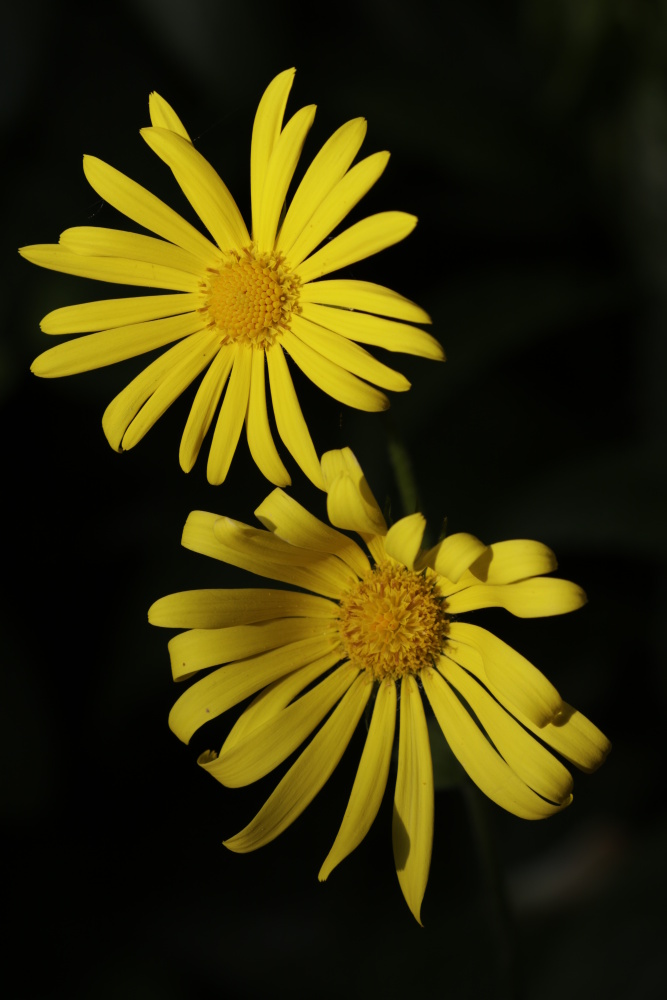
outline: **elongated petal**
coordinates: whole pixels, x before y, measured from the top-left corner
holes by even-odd
[[[539,741],[534,738],[468,673],[446,657],[442,657],[438,665],[439,670],[450,684],[465,698],[498,751],[518,777],[542,797],[556,803],[561,803],[568,799],[572,791],[573,781],[569,772]]]
[[[294,79],[295,69],[291,68],[281,73],[273,79],[265,91],[259,103],[254,122],[251,145],[251,192],[253,233],[257,232],[259,224],[259,215],[266,176],[270,159],[281,132],[283,119],[289,93]]]
[[[511,540],[492,544],[469,568],[469,572],[461,583],[476,583],[480,581],[492,585],[505,585],[529,578],[549,573],[557,569],[557,562],[554,553],[545,545],[539,542],[528,540]]]
[[[309,283],[303,286],[300,293],[300,301],[302,305],[302,316],[353,341],[379,347],[392,352],[406,353],[434,360],[444,360],[444,352],[441,346],[433,336],[416,327],[382,317],[354,311],[351,307],[322,305],[310,300],[319,298],[318,290],[323,286],[334,282],[318,282]]]
[[[541,819],[554,814],[571,803],[571,796],[559,804],[549,802],[539,796],[522,781],[496,751],[441,675],[431,668],[425,668],[420,675],[423,686],[438,722],[452,751],[471,778],[483,793],[503,808],[517,816],[527,819]]]
[[[194,274],[168,267],[147,262],[109,257],[91,257],[72,252],[57,244],[45,244],[22,248],[18,252],[31,262],[48,269],[87,278],[114,283],[168,289],[187,292],[195,292],[199,289],[200,279]]]
[[[562,708],[562,700],[557,690],[538,669],[511,647],[487,630],[472,624],[458,621],[450,623],[446,654],[457,662],[466,657],[466,651],[461,648],[462,644],[470,647],[480,655],[489,681],[504,694],[506,698],[538,726],[543,726],[555,718]]]
[[[266,172],[258,217],[253,222],[253,238],[258,252],[265,253],[273,250],[280,216],[286,198],[287,192],[299,159],[306,136],[314,120],[316,107],[313,105],[300,109],[289,121],[278,138],[270,157]]]
[[[95,157],[86,155],[83,159],[84,173],[89,183],[101,198],[137,224],[192,253],[200,259],[204,267],[215,266],[221,258],[220,251],[193,226],[149,191],[116,169]]]
[[[112,448],[117,451],[123,450],[123,439],[127,428],[146,401],[167,378],[184,363],[200,352],[211,358],[217,347],[217,338],[211,335],[210,331],[205,330],[180,341],[155,360],[145,369],[120,393],[111,402],[103,415],[102,424],[104,432]]]
[[[568,704],[564,702],[561,711],[554,721],[541,728],[536,727],[529,719],[519,716],[520,720],[527,728],[579,769],[587,773],[592,773],[603,763],[611,749],[611,743],[607,738],[588,718]]]
[[[506,585],[484,585],[470,586],[448,597],[448,607],[452,615],[482,608],[501,607],[518,617],[526,618],[551,616],[568,613],[581,607],[586,603],[586,595],[580,587],[572,582],[556,578],[539,577]]]
[[[421,557],[419,561],[419,567],[428,566],[433,568],[437,573],[456,583],[467,568],[486,552],[487,546],[474,536],[466,533],[456,533],[446,537]]]
[[[305,227],[286,254],[286,260],[290,266],[302,270],[299,266],[317,246],[321,244],[376,182],[385,169],[389,159],[389,152],[379,152],[368,157],[353,167],[341,179],[326,198],[322,201]],[[307,282],[310,277],[304,278]]]
[[[250,243],[250,236],[236,204],[224,183],[215,170],[190,142],[179,135],[166,129],[150,127],[141,130],[141,134],[149,146],[171,169],[178,183],[192,206],[221,249],[240,251]]]
[[[187,744],[196,731],[207,722],[217,717],[274,681],[307,664],[311,664],[319,660],[323,670],[336,663],[339,655],[336,650],[324,650],[320,636],[281,646],[259,655],[227,664],[210,673],[190,686],[175,703],[169,715],[169,726],[178,738]]]
[[[301,264],[297,270],[302,283],[308,282],[370,256],[404,239],[415,227],[417,219],[413,216],[400,212],[383,212],[366,218],[353,225],[333,239]]]
[[[169,130],[175,132],[187,141],[191,140],[180,119],[167,101],[154,91],[149,96],[149,112],[152,125],[159,128],[164,128]]]
[[[179,451],[179,463],[184,472],[189,472],[194,465],[217,408],[234,361],[235,354],[234,345],[225,345],[219,349],[200,383],[188,416],[181,440]]]
[[[320,552],[335,554],[350,566],[360,578],[370,571],[370,564],[363,550],[351,539],[322,522],[281,489],[275,489],[254,512],[264,526],[278,537],[295,546]]]
[[[364,139],[366,132],[366,121],[362,118],[357,118],[346,123],[333,134],[320,150],[308,168],[291,201],[280,230],[276,244],[276,250],[286,255],[296,239],[305,228],[315,211],[350,166]]]
[[[37,376],[49,378],[65,376],[104,367],[141,354],[197,333],[202,329],[204,322],[197,312],[93,333],[59,344],[40,355],[32,364],[31,369]]]
[[[333,363],[349,372],[385,389],[396,391],[407,391],[410,387],[410,382],[401,374],[378,361],[361,347],[340,335],[317,325],[295,314],[290,319],[290,327],[295,336]]]
[[[430,867],[434,820],[434,799],[433,772],[428,731],[419,689],[413,675],[406,675],[401,681],[401,693],[398,762],[392,829],[393,852],[399,883],[405,899],[415,919],[421,924],[420,912]]]
[[[388,408],[390,402],[383,393],[369,385],[314,350],[287,330],[283,332],[282,343],[291,356],[307,377],[326,393],[341,402],[355,408],[371,412],[382,411]]]
[[[287,363],[280,345],[275,343],[267,353],[267,358],[272,402],[279,435],[288,450],[307,477],[320,489],[325,489],[319,461],[309,431],[299,404]]]
[[[365,313],[370,313],[405,321],[409,323],[430,323],[431,319],[427,312],[415,303],[390,289],[374,283],[353,279],[331,279],[305,284],[300,291],[300,303],[318,303],[348,310],[359,310]]]
[[[385,535],[387,531],[386,522],[365,478],[362,469],[350,448],[328,451],[322,457],[322,472],[327,492],[327,512],[331,524],[346,530],[353,530],[360,533]]]
[[[384,539],[386,554],[412,571],[420,548],[426,525],[425,519],[421,513],[414,513],[401,519],[391,526]]]
[[[85,333],[132,325],[192,312],[198,309],[201,304],[200,296],[195,293],[176,293],[103,300],[63,307],[52,311],[43,318],[40,324],[41,331],[50,335]]]
[[[318,875],[320,881],[326,880],[333,869],[361,843],[374,821],[381,804],[387,782],[394,738],[396,711],[396,683],[392,680],[384,683],[379,687],[366,741],[345,814],[334,843]]]
[[[150,236],[101,227],[80,226],[68,229],[61,234],[59,243],[65,250],[86,256],[121,258],[134,261],[139,261],[174,269],[195,275],[201,280],[203,272],[202,266],[198,257],[183,249],[163,240]]]
[[[238,743],[226,752],[224,746],[216,761],[211,763],[208,768],[221,783],[229,787],[242,787],[262,778],[282,762],[310,735],[349,688],[359,672],[346,663],[330,674],[309,691],[287,707],[278,715],[271,718],[262,725],[254,729],[246,739]]]
[[[234,347],[234,360],[229,382],[218,417],[212,440],[207,467],[207,479],[213,485],[219,485],[225,480],[243,427],[247,411],[250,391],[251,359],[253,348],[237,343]]]
[[[225,846],[238,853],[247,853],[269,843],[287,828],[304,810],[327,781],[340,760],[363,713],[372,689],[366,677],[362,673],[348,690],[332,714],[289,770],[255,818],[238,834],[224,842]]]
[[[199,589],[175,593],[164,597],[153,603],[148,611],[148,621],[155,626],[192,629],[215,629],[287,617],[312,618],[327,620],[337,617],[338,605],[319,596],[287,590],[252,588],[240,589]]]
[[[278,486],[285,486],[291,484],[291,479],[279,455],[273,439],[269,423],[266,401],[265,376],[265,352],[258,350],[253,351],[249,401],[246,417],[246,433],[250,452],[257,466],[268,480]]]

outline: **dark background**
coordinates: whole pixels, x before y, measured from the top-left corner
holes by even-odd
[[[321,8],[204,0],[140,0],[87,6],[36,0],[8,8],[1,40],[5,258],[0,373],[4,433],[3,774],[4,853],[18,998],[139,998],[404,996],[463,998],[520,995],[532,997],[658,998],[664,983],[665,812],[664,773],[665,344],[667,301],[667,19],[665,4],[635,0],[465,0],[436,5],[372,0]],[[145,363],[140,360],[71,379],[42,381],[27,373],[31,360],[54,342],[39,332],[40,317],[58,306],[124,292],[39,269],[17,258],[15,246],[54,241],[69,225],[122,225],[86,184],[80,165],[83,151],[109,161],[188,214],[172,176],[138,137],[153,88],[170,102],[247,212],[250,130],[258,99],[273,75],[294,64],[298,70],[287,113],[313,101],[320,106],[304,160],[344,121],[363,114],[370,122],[364,153],[390,148],[390,167],[354,217],[388,208],[415,212],[421,222],[409,240],[355,267],[353,275],[392,286],[427,307],[450,360],[445,366],[410,358],[388,358],[414,381],[411,393],[393,399],[391,417],[414,462],[422,508],[436,534],[442,519],[487,541],[534,536],[556,549],[562,575],[584,585],[591,603],[573,616],[525,622],[489,614],[490,626],[540,666],[564,695],[610,735],[615,751],[597,776],[576,775],[574,806],[548,823],[526,823],[489,806],[489,817],[516,927],[516,969],[512,971],[461,793],[444,790],[437,794],[434,858],[419,929],[403,903],[391,862],[391,794],[365,842],[322,886],[315,878],[340,822],[364,737],[359,733],[327,787],[289,832],[256,854],[235,857],[219,844],[247,822],[276,783],[275,775],[245,791],[225,790],[195,766],[198,751],[220,745],[228,721],[183,747],[166,727],[174,698],[164,633],[146,626],[146,609],[158,596],[190,587],[237,585],[241,577],[179,548],[180,529],[190,509],[203,508],[246,520],[270,488],[251,464],[243,441],[223,487],[207,486],[203,458],[186,478],[177,465],[178,442],[193,392],[186,393],[134,451],[118,457],[106,445],[99,422],[106,404]],[[351,444],[379,500],[402,514],[383,443],[385,419],[343,409],[299,379],[297,387],[319,451]],[[293,495],[321,515],[324,498],[295,474]]]

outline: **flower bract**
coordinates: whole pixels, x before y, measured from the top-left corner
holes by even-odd
[[[188,548],[272,581],[267,588],[187,591],[162,598],[149,609],[152,624],[185,629],[168,642],[174,677],[180,680],[208,670],[179,697],[170,714],[170,727],[185,743],[204,724],[254,695],[218,751],[204,752],[198,763],[224,785],[237,788],[259,780],[302,748],[263,807],[244,829],[224,842],[233,851],[245,853],[265,845],[282,833],[311,802],[337,766],[364,712],[370,711],[368,732],[342,825],[318,876],[323,880],[362,841],[376,816],[388,782],[396,733],[398,746],[394,796],[393,848],[400,889],[418,921],[430,865],[433,834],[434,784],[426,711],[433,713],[451,749],[471,779],[494,802],[519,817],[538,820],[564,809],[572,800],[572,776],[556,754],[586,772],[598,768],[610,748],[606,737],[584,716],[562,700],[557,690],[530,662],[496,636],[465,617],[480,608],[500,607],[519,617],[538,617],[572,612],[586,601],[577,585],[550,575],[557,566],[553,553],[538,541],[516,540],[487,545],[465,532],[448,536],[427,551],[421,547],[426,523],[420,513],[405,517],[388,527],[353,454],[346,449],[324,454],[321,467],[327,493],[328,525],[276,488],[256,510],[261,529],[208,512],[192,512],[185,526],[182,543]],[[356,531],[364,544],[360,545],[346,531]]]
[[[333,134],[310,163],[284,212],[288,193],[316,107],[303,107],[282,125],[295,70],[287,70],[271,81],[258,106],[252,135],[250,169],[252,223],[249,229],[226,185],[196,148],[174,110],[155,92],[149,99],[151,126],[140,132],[149,146],[170,169],[207,232],[206,236],[142,186],[96,157],[84,156],[84,175],[100,197],[147,232],[139,233],[85,225],[64,231],[58,244],[27,246],[19,252],[40,266],[75,275],[159,291],[59,308],[44,317],[41,330],[50,335],[85,334],[49,349],[36,359],[31,369],[41,377],[58,377],[94,369],[166,347],[112,402],[103,415],[103,430],[117,452],[134,447],[172,403],[192,382],[201,377],[184,430],[179,453],[181,467],[189,472],[213,423],[207,475],[212,484],[224,482],[244,425],[251,454],[262,473],[275,485],[287,485],[291,480],[274,442],[267,400],[268,388],[278,434],[300,467],[317,486],[324,487],[320,465],[295,389],[287,357],[316,385],[341,403],[367,411],[383,410],[390,404],[383,390],[404,391],[411,385],[403,375],[377,360],[362,344],[439,360],[445,357],[436,339],[412,324],[431,322],[422,308],[390,289],[363,280],[325,277],[404,239],[417,221],[405,212],[389,211],[368,216],[328,238],[384,172],[390,154],[379,151],[355,163],[367,126],[362,117],[346,123]]]

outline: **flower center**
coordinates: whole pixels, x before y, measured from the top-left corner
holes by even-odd
[[[221,344],[243,342],[262,349],[272,344],[282,328],[287,328],[292,311],[298,310],[298,281],[284,264],[280,255],[268,254],[258,255],[250,248],[243,251],[245,256],[233,255],[217,270],[213,272],[205,290],[205,308],[214,324],[222,335]]]
[[[380,564],[340,600],[339,632],[345,649],[351,660],[378,680],[390,677],[397,679],[409,673],[417,673],[425,667],[433,664],[442,651],[449,619],[444,614],[445,603],[434,579],[389,562]]]

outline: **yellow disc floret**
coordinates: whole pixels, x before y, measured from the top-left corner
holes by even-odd
[[[435,578],[411,571],[403,566],[387,562],[375,566],[373,570],[340,600],[339,631],[345,651],[353,663],[364,669],[377,681],[389,677],[396,679],[410,673],[415,674],[425,667],[433,665],[442,651],[449,620],[444,613],[445,603],[439,592]]]
[[[289,272],[280,255],[270,254],[256,255],[251,247],[242,255],[231,254],[218,270],[212,272],[204,291],[205,297],[204,307],[212,323],[221,332],[221,344],[244,342],[259,348],[270,346],[282,328],[287,327],[291,314],[298,306],[298,280]]]

